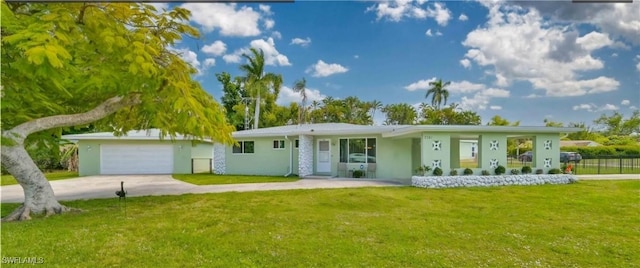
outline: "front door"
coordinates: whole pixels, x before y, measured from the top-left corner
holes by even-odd
[[[326,139],[319,139],[317,146],[317,155],[316,172],[321,173],[331,173],[331,151],[330,140]]]

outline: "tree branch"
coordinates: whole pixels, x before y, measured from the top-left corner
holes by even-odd
[[[91,123],[103,118],[123,108],[140,103],[139,96],[138,94],[127,97],[118,96],[108,99],[93,109],[83,113],[51,116],[37,119],[26,122],[19,125],[10,130],[3,133],[2,136],[12,139],[19,143],[22,143],[26,137],[33,133],[49,129],[60,127],[66,127]]]

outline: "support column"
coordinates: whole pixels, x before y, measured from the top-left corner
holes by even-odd
[[[546,174],[550,168],[560,168],[561,163],[560,162],[559,134],[537,134],[533,140],[533,152],[534,156],[533,160],[537,169],[542,169]]]
[[[445,133],[423,133],[421,145],[421,156],[422,164],[432,168],[431,174],[435,167],[440,167],[445,175],[450,171],[451,147],[451,142],[450,135]]]
[[[506,134],[497,134],[492,133],[480,135],[478,142],[478,160],[479,166],[482,170],[486,170],[493,174],[496,167],[500,165],[507,167],[507,139]]]
[[[305,176],[313,174],[313,136],[305,135],[299,135],[298,162],[298,173],[301,178]]]
[[[451,138],[450,160],[450,167],[453,168],[460,168],[460,138]]]

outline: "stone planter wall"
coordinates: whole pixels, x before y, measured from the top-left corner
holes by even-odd
[[[480,176],[476,175],[462,176],[412,176],[412,186],[424,188],[441,188],[464,187],[485,187],[492,186],[515,185],[530,185],[553,184],[567,184],[577,182],[578,178],[570,174],[539,174],[527,174],[523,175],[498,175]]]

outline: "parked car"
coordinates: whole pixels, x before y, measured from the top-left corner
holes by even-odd
[[[518,160],[522,162],[531,162],[533,158],[533,153],[532,151],[528,151],[518,156]]]
[[[376,157],[372,156],[367,156],[366,154],[362,153],[351,153],[353,154],[349,154],[349,162],[352,163],[376,163]]]
[[[564,163],[569,162],[573,162],[578,163],[581,161],[582,157],[579,153],[573,152],[561,152],[560,155],[560,162]]]

